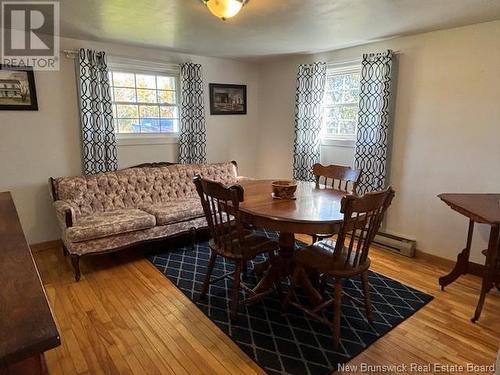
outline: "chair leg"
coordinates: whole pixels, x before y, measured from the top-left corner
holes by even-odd
[[[62,245],[63,255],[66,256],[70,255],[69,254],[69,253],[66,246],[63,244]]]
[[[240,285],[241,279],[242,263],[241,261],[237,261],[235,265],[235,270],[233,278],[233,283],[231,301],[231,318],[232,320],[236,320],[238,315],[239,297]]]
[[[212,274],[216,259],[217,255],[213,252],[211,252],[211,254],[207,268],[207,272],[205,278],[199,298],[201,299],[201,298],[205,296],[208,291],[210,283],[211,275]]]
[[[370,287],[368,277],[368,271],[367,271],[362,274],[362,282],[364,298],[366,315],[369,322],[371,323],[373,320],[373,314],[370,295]]]
[[[341,278],[336,278],[334,288],[334,308],[333,327],[333,331],[334,347],[336,350],[339,346],[340,341],[341,317],[341,310],[342,288],[342,282]]]
[[[74,270],[75,277],[75,281],[78,282],[80,280],[81,276],[79,261],[80,261],[80,256],[78,255],[72,254],[71,256],[71,260]]]

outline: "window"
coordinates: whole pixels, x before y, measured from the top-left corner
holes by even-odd
[[[179,75],[173,73],[141,72],[122,69],[111,69],[109,76],[110,80],[114,125],[117,135],[174,134],[178,132],[179,126],[178,87]]]
[[[355,140],[358,116],[358,111],[360,87],[360,66],[351,66],[342,68],[328,69],[324,100],[323,133],[325,138],[340,140]]]

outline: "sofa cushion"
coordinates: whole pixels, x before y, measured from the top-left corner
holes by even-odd
[[[80,242],[114,235],[129,232],[151,228],[155,226],[156,220],[154,216],[144,211],[137,209],[119,209],[110,211],[95,213],[88,216],[80,217],[76,223],[71,227],[67,229],[66,235],[67,239],[73,242]]]
[[[167,225],[181,222],[197,218],[203,217],[204,215],[203,209],[199,198],[189,198],[187,199],[181,199],[174,201],[151,205],[141,206],[141,209],[155,216],[157,225]]]

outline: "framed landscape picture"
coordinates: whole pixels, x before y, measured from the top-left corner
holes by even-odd
[[[246,85],[222,84],[211,83],[209,86],[210,94],[210,115],[224,115],[247,114],[247,94]]]
[[[3,65],[0,65],[0,110],[38,110],[38,107],[34,75],[32,68],[26,67],[15,67]]]

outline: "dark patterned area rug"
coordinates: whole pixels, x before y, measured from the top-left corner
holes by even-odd
[[[338,350],[333,349],[331,332],[328,326],[306,316],[300,311],[292,307],[283,314],[277,293],[272,293],[258,303],[248,306],[240,305],[238,322],[231,322],[229,318],[229,307],[231,280],[225,280],[211,286],[208,294],[203,300],[198,300],[199,294],[206,271],[209,255],[208,241],[197,243],[194,250],[188,245],[175,247],[150,256],[147,258],[199,307],[208,317],[269,374],[296,374],[317,375],[328,374],[337,370],[339,365],[347,362],[366,348],[431,301],[433,297],[377,273],[370,272],[371,295],[374,312],[374,320],[371,325],[366,321],[363,308],[355,304],[349,299],[343,298],[341,326],[341,344]],[[353,279],[345,282],[344,290],[353,297],[362,298],[360,279]],[[233,269],[232,264],[218,257],[212,276],[218,276]],[[250,269],[254,266],[249,264],[249,272],[245,282],[250,286],[257,284],[257,278]],[[276,239],[276,233],[259,230],[260,234]],[[327,312],[325,316],[330,320],[333,313]],[[256,262],[265,260],[261,256]],[[296,246],[304,246],[298,242]]]

